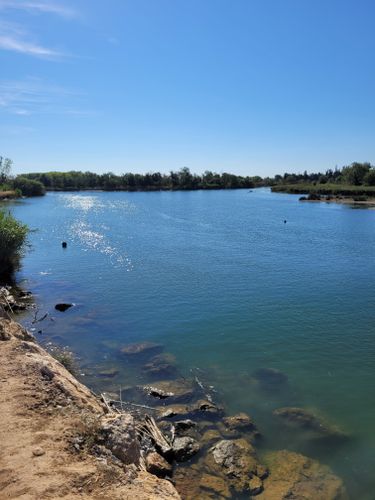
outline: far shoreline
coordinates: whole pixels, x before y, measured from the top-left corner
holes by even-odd
[[[371,208],[375,208],[375,198],[360,201],[355,199],[351,197],[346,197],[342,198],[338,197],[334,197],[326,198],[328,197],[323,197],[319,199],[310,199],[302,197],[298,201],[313,203],[321,203],[323,202],[328,204],[332,203],[348,205]]]

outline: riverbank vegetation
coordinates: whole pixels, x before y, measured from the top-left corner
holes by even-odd
[[[337,196],[335,195],[350,196],[375,196],[375,186],[357,186],[346,184],[323,184],[303,183],[298,184],[280,185],[272,186],[272,192],[286,192],[292,194],[296,194],[313,193],[323,195],[330,195]]]
[[[329,169],[324,172],[306,173],[290,173],[278,174],[273,177],[245,176],[207,171],[200,175],[191,173],[188,167],[165,174],[158,172],[152,172],[144,174],[128,173],[117,175],[111,172],[100,174],[89,172],[76,171],[62,172],[29,173],[13,178],[9,177],[9,165],[5,160],[7,174],[0,176],[0,181],[3,181],[3,191],[14,191],[25,196],[35,196],[42,195],[47,191],[97,190],[114,191],[152,191],[169,190],[228,189],[264,187],[270,187],[275,192],[282,192],[308,194],[319,194],[325,196],[375,196],[375,167],[368,163],[360,163],[356,162],[341,168]]]
[[[186,190],[209,189],[224,189],[251,188],[255,186],[255,180],[261,178],[244,177],[226,173],[219,174],[214,172],[208,171],[201,175],[191,173],[189,169],[185,167],[176,172],[172,171],[168,174],[163,174],[159,172],[142,174],[126,173],[122,175],[116,175],[112,173],[98,174],[90,172],[73,171],[67,172],[58,172],[36,173],[24,174],[24,178],[42,183],[47,190],[58,191],[81,190],[85,189],[90,190],[95,189],[113,191],[119,190],[130,191]]]
[[[354,163],[349,166],[341,168],[330,169],[324,172],[295,174],[287,173],[264,178],[257,176],[240,176],[232,174],[206,171],[201,175],[191,173],[186,167],[178,171],[172,171],[168,174],[163,174],[159,172],[152,172],[144,174],[127,173],[119,175],[110,172],[102,174],[80,171],[35,173],[23,174],[16,184],[23,192],[32,187],[30,183],[39,183],[34,186],[37,192],[41,184],[46,190],[57,191],[86,190],[101,190],[114,191],[118,190],[131,191],[222,189],[250,188],[268,186],[275,192],[306,193],[313,192],[324,194],[353,194],[363,195],[375,193],[375,168],[369,163]]]
[[[375,167],[368,163],[360,163],[356,162],[342,168],[330,169],[323,173],[320,172],[307,174],[306,170],[303,174],[292,174],[286,173],[282,176],[278,175],[269,180],[269,184],[274,192],[285,192],[295,194],[305,194],[329,196],[361,197],[364,199],[375,197]]]
[[[27,226],[16,220],[11,214],[4,211],[0,211],[0,281],[8,282],[12,277],[13,273],[19,268],[20,260],[23,254],[27,241],[28,230]]]
[[[11,159],[0,156],[0,199],[8,199],[17,198],[23,196],[41,196],[45,194],[45,188],[42,183],[20,175],[14,177],[11,175],[11,171],[13,163]]]

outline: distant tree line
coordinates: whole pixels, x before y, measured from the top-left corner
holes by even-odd
[[[40,196],[45,194],[45,188],[42,183],[21,175],[14,177],[11,174],[11,170],[13,163],[11,159],[0,156],[0,192],[13,192],[14,196]]]
[[[194,174],[190,172],[189,168],[185,167],[178,171],[172,171],[168,174],[163,174],[159,172],[141,174],[127,173],[120,175],[116,175],[112,173],[97,174],[92,172],[83,172],[79,171],[36,173],[24,174],[23,177],[31,181],[35,181],[40,183],[48,190],[62,191],[66,190],[99,189],[111,191],[119,190],[132,191],[184,190],[213,189],[224,189],[251,188],[255,186],[260,177],[255,178],[239,176],[228,173],[224,173],[220,174],[215,172],[207,171],[200,175]]]
[[[341,168],[329,169],[324,172],[310,173],[286,173],[272,177],[263,178],[259,176],[240,176],[228,173],[219,173],[207,171],[200,175],[191,173],[188,167],[165,174],[158,172],[152,172],[144,174],[128,173],[117,175],[111,172],[100,174],[80,171],[35,173],[24,174],[14,177],[9,174],[13,161],[0,157],[0,191],[14,190],[17,194],[27,196],[36,196],[43,195],[46,190],[63,191],[75,190],[140,191],[218,189],[225,189],[250,188],[268,186],[283,189],[283,186],[332,186],[375,186],[375,167],[369,163],[360,163],[356,162]]]
[[[330,184],[356,186],[375,186],[375,167],[368,162],[362,163],[355,162],[350,165],[341,168],[329,169],[324,172],[312,173],[307,173],[306,171],[302,174],[285,173],[282,175],[277,175],[273,178],[263,179],[263,184],[272,186],[283,185],[306,184],[320,184],[318,185]]]

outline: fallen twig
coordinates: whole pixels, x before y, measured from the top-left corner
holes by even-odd
[[[136,407],[157,411],[157,409],[153,407],[141,404],[138,404],[130,402],[119,400],[110,400],[110,403],[119,403],[122,409],[122,405],[127,406],[125,405],[130,405]]]
[[[35,324],[42,321],[48,317],[48,313],[45,313],[41,318],[37,318],[38,312],[39,314],[39,309],[37,308],[34,314],[34,318],[32,322],[32,324]]]
[[[149,437],[154,442],[156,447],[160,449],[161,453],[164,455],[171,453],[172,449],[171,443],[169,441],[162,433],[156,424],[154,419],[148,415],[145,415],[144,420],[137,425],[136,428],[140,435],[145,435]]]

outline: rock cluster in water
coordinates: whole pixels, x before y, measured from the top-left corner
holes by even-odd
[[[147,342],[132,344],[121,349],[122,355],[132,359],[137,358],[142,365],[142,369],[152,381],[148,384],[123,389],[120,396],[121,403],[128,402],[138,408],[145,407],[144,412],[152,414],[153,420],[149,416],[150,427],[147,432],[143,431],[140,447],[146,470],[160,477],[170,477],[183,499],[224,499],[244,497],[271,500],[291,498],[342,500],[346,498],[342,481],[326,467],[300,454],[284,450],[272,452],[260,457],[256,448],[260,434],[253,419],[246,412],[228,416],[223,408],[214,400],[213,393],[197,378],[186,379],[179,375],[174,357],[162,351],[162,345]],[[275,416],[285,421],[309,426],[316,430],[333,432],[332,428],[325,426],[311,413],[294,408],[282,408],[274,412]],[[261,369],[252,375],[265,390],[274,390],[287,383],[287,378],[283,373],[273,369]],[[156,429],[152,421],[157,423]]]
[[[18,312],[27,309],[32,306],[31,301],[31,292],[25,291],[17,287],[4,286],[0,287],[0,312],[11,313]]]
[[[285,407],[274,410],[273,414],[282,420],[284,423],[293,428],[302,430],[310,435],[311,437],[316,439],[323,438],[329,441],[343,441],[349,438],[340,428],[326,421],[313,412],[304,408],[294,407]]]

